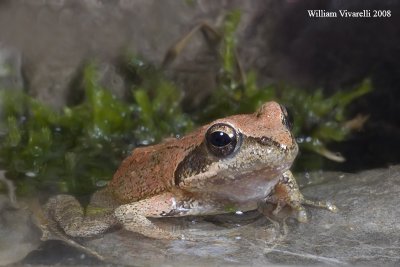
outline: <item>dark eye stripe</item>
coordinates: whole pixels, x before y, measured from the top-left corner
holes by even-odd
[[[270,137],[262,136],[264,137],[256,138],[254,139],[259,143],[263,145],[273,146],[279,148],[280,148],[280,143],[271,139]]]

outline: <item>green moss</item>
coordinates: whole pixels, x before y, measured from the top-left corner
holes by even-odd
[[[39,190],[50,189],[54,191],[81,194],[88,194],[110,179],[120,162],[134,147],[158,142],[164,137],[181,135],[191,130],[195,124],[200,125],[214,119],[234,114],[254,112],[265,101],[275,100],[289,107],[293,114],[295,123],[294,133],[299,138],[301,149],[315,152],[326,156],[326,144],[333,141],[343,141],[348,135],[350,130],[342,125],[346,122],[346,107],[356,98],[368,93],[372,88],[368,80],[351,90],[341,91],[331,96],[324,96],[321,90],[307,91],[283,84],[258,86],[256,72],[241,73],[235,51],[236,45],[235,31],[240,19],[240,13],[235,11],[228,14],[223,27],[220,47],[221,68],[218,86],[212,93],[208,99],[207,105],[189,115],[182,112],[181,101],[181,91],[170,81],[165,78],[160,70],[136,57],[128,54],[124,56],[120,67],[131,93],[127,101],[119,100],[100,84],[97,67],[94,62],[88,63],[83,70],[82,81],[85,93],[85,100],[78,105],[64,108],[61,112],[56,113],[44,104],[18,91],[6,90],[1,92],[2,119],[0,125],[5,130],[0,137],[0,167],[6,170],[9,177],[16,182],[19,194],[28,194]]]
[[[85,194],[96,189],[97,185],[109,180],[122,159],[137,145],[156,142],[169,135],[180,135],[192,128],[192,122],[181,110],[179,105],[180,91],[165,79],[157,69],[143,63],[133,66],[135,72],[144,82],[136,82],[133,86],[133,91],[132,101],[128,103],[118,99],[100,85],[96,64],[92,62],[83,69],[83,83],[85,91],[85,100],[79,105],[72,107],[65,107],[61,112],[57,113],[45,105],[32,98],[17,91],[1,91],[4,125],[7,130],[1,137],[0,152],[0,165],[17,184],[19,194],[28,194],[37,190],[51,189],[61,192],[69,192],[77,194]],[[147,77],[151,77],[151,82],[146,81]]]

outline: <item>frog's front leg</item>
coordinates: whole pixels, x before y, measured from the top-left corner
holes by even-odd
[[[70,195],[58,195],[49,199],[44,209],[48,219],[55,221],[60,228],[64,231],[66,235],[73,237],[88,237],[95,236],[104,232],[117,223],[116,219],[113,216],[111,209],[98,207],[92,204],[89,204],[85,212],[78,200],[74,197]]]
[[[293,175],[290,171],[286,171],[282,176],[277,184],[274,189],[273,194],[267,197],[267,202],[271,202],[277,205],[273,213],[275,216],[285,205],[289,205],[293,210],[297,211],[297,220],[300,222],[307,222],[307,214],[303,205],[307,205],[326,209],[333,212],[337,212],[337,207],[328,201],[312,201],[304,198]]]
[[[131,231],[138,233],[151,238],[162,239],[186,239],[187,237],[175,232],[171,232],[160,228],[152,223],[148,218],[155,218],[187,215],[189,210],[183,207],[183,203],[186,201],[183,197],[169,192],[167,192],[162,194],[158,195],[132,203],[119,206],[114,212],[115,217],[122,223],[125,229]]]

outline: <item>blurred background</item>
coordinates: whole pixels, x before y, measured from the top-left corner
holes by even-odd
[[[76,82],[88,60],[95,60],[101,85],[120,98],[130,95],[132,84],[128,82],[120,63],[121,59],[127,52],[159,67],[169,48],[199,23],[205,22],[220,30],[227,14],[233,10],[240,11],[240,18],[234,32],[235,44],[239,60],[244,70],[257,72],[257,85],[284,84],[310,92],[321,89],[326,98],[340,90],[347,90],[367,79],[371,80],[373,90],[361,98],[355,99],[346,112],[348,120],[360,113],[369,117],[365,125],[338,144],[329,142],[332,150],[339,151],[347,158],[346,162],[334,167],[350,171],[366,167],[376,167],[399,162],[399,122],[397,101],[399,92],[399,65],[397,60],[399,53],[399,3],[395,1],[323,1],[231,1],[123,1],[98,1],[94,0],[76,1],[17,0],[13,1],[1,0],[0,5],[0,87],[4,90],[21,90],[56,110],[79,104],[85,96],[83,87],[76,86]],[[206,98],[221,82],[218,77],[222,64],[201,33],[197,33],[187,44],[181,53],[163,72],[183,92],[184,112],[192,113],[202,105],[207,105]],[[346,9],[351,10],[391,10],[393,16],[376,18],[310,18],[307,14],[307,9],[332,10]]]

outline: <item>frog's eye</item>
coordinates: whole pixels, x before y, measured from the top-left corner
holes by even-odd
[[[239,143],[240,134],[236,132],[236,130],[231,126],[227,124],[221,123],[217,123],[209,128],[206,134],[206,141],[207,147],[215,156],[220,157],[225,157],[231,155],[237,148]]]
[[[293,117],[290,111],[289,113],[288,110],[285,106],[281,105],[280,105],[282,112],[283,115],[282,119],[282,123],[290,130],[292,130],[293,126]]]

